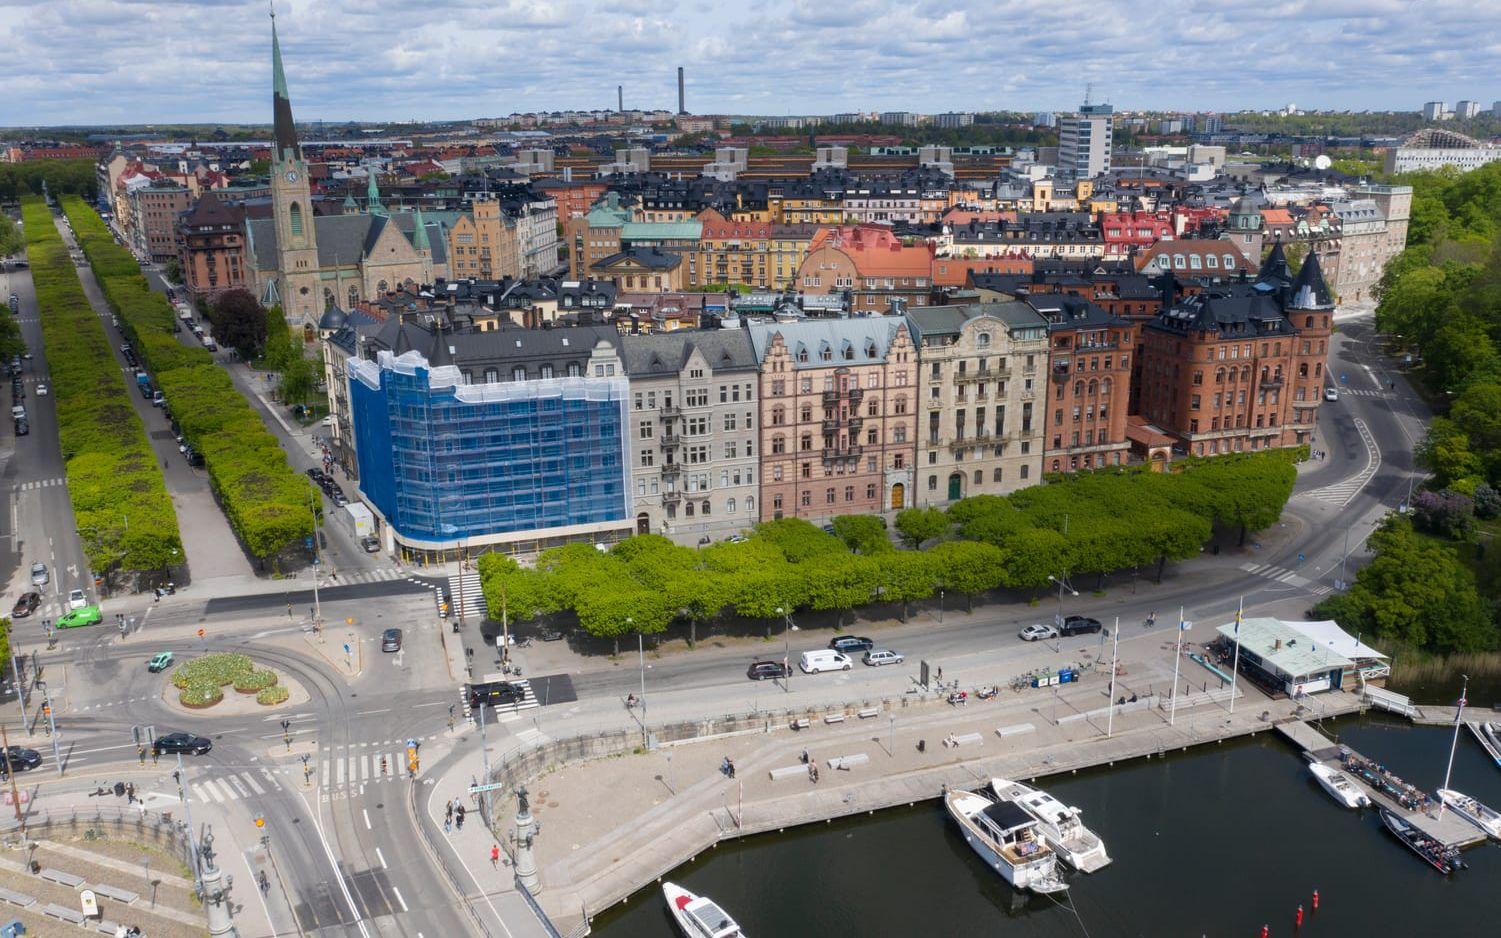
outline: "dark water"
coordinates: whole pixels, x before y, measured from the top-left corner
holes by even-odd
[[[1465,851],[1470,868],[1445,879],[1387,835],[1374,811],[1354,812],[1341,808],[1313,783],[1297,752],[1273,733],[1252,739],[1040,783],[1063,800],[1082,807],[1086,822],[1103,836],[1115,863],[1097,874],[1074,877],[1070,894],[1076,912],[1044,897],[1018,895],[979,862],[937,803],[752,838],[708,852],[666,877],[718,900],[753,938],[868,936],[1257,936],[1265,923],[1274,937],[1294,935],[1294,911],[1301,902],[1308,913],[1300,936],[1501,936],[1501,846],[1490,844]],[[1344,741],[1429,790],[1441,786],[1451,732],[1378,718],[1351,718],[1328,725]],[[677,933],[657,889],[647,889],[596,919],[594,934],[602,938],[667,938]],[[1494,806],[1501,806],[1501,774],[1466,731],[1460,738],[1452,785]],[[1313,890],[1321,892],[1320,912],[1308,909]]]
[[[1463,677],[1458,673],[1451,673],[1443,677],[1388,683],[1389,690],[1406,695],[1416,704],[1423,705],[1454,706],[1464,687]],[[1470,706],[1501,708],[1501,674],[1487,674],[1471,677],[1468,686],[1467,697]]]

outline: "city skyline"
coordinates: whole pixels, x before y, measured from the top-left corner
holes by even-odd
[[[652,0],[630,7],[564,0],[560,2],[451,0],[419,11],[393,0],[282,2],[277,11],[292,93],[301,121],[458,120],[530,111],[613,109],[616,85],[624,84],[626,108],[676,110],[676,67],[686,68],[689,112],[770,115],[882,110],[1050,111],[1075,109],[1092,82],[1095,100],[1141,110],[1226,111],[1272,109],[1291,102],[1313,110],[1418,110],[1429,99],[1491,101],[1487,24],[1501,24],[1501,10],[1472,9],[1448,0],[1254,4],[1124,3],[1104,12],[1071,3],[893,3],[888,0],[854,0],[829,10],[806,0],[779,0],[755,19],[723,3]],[[0,106],[0,125],[266,122],[270,26],[262,0],[81,0],[60,4],[7,0],[0,7],[0,37],[33,55],[9,58],[0,73],[12,92]],[[1278,21],[1307,27],[1304,35],[1267,28]],[[1196,74],[1196,60],[1214,62],[1214,74]],[[393,32],[403,14],[422,18]],[[992,59],[970,50],[1004,49]],[[1327,49],[1309,44],[1327,36]]]

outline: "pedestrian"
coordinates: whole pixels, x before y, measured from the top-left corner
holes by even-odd
[[[452,814],[450,813],[445,817],[444,826],[445,835],[451,833],[452,827]]]
[[[731,765],[729,757],[727,755],[723,760],[720,769],[721,773],[729,777],[731,772],[730,765]]]
[[[726,762],[728,769],[728,775],[730,779],[735,779],[735,766],[732,760],[727,757]]]
[[[500,853],[498,844],[492,844],[490,856],[492,867],[497,867]]]
[[[446,804],[445,817],[446,822],[451,822],[454,814],[454,805],[451,801]]]
[[[808,752],[806,749],[803,749],[800,758],[802,763],[806,765],[810,764],[810,760]]]
[[[943,680],[943,670],[941,666],[939,666],[936,671],[936,676],[937,682],[941,684]]]
[[[127,783],[126,787],[127,801],[128,805],[134,803],[136,799],[135,792],[135,787],[133,783]]]
[[[466,809],[462,804],[456,809],[455,818],[455,825],[458,830],[462,830],[463,823],[466,815]]]

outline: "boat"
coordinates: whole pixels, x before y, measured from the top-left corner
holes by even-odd
[[[662,888],[669,910],[683,933],[690,938],[745,938],[744,933],[733,919],[721,908],[709,898],[697,895],[671,882],[664,882]]]
[[[1080,809],[1064,804],[1048,793],[1021,783],[994,777],[991,781],[991,790],[997,799],[1017,804],[1038,822],[1037,830],[1059,858],[1075,869],[1084,872],[1094,872],[1109,864],[1111,860],[1100,837],[1082,824]]]
[[[1005,801],[994,801],[978,793],[954,789],[945,794],[945,807],[958,824],[964,839],[978,855],[1016,889],[1045,894],[1062,892],[1068,888],[1057,868],[1057,857],[1038,831],[1038,822],[1018,805]]]
[[[1501,767],[1501,723],[1477,721],[1467,721],[1467,725],[1480,743],[1486,750],[1498,767]]]
[[[1346,807],[1351,809],[1370,806],[1370,797],[1345,773],[1321,763],[1314,762],[1309,764],[1308,768],[1319,784],[1332,798]]]
[[[1492,838],[1501,840],[1501,813],[1456,790],[1441,788],[1434,792],[1445,805],[1477,826]]]
[[[1383,823],[1389,831],[1421,858],[1440,872],[1447,875],[1465,866],[1457,849],[1442,844],[1389,809],[1381,808],[1380,815]]]

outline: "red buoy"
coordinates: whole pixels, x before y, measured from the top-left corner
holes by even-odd
[[[1269,926],[1264,924],[1261,930],[1260,938],[1269,938]]]
[[[1316,912],[1319,908],[1320,900],[1319,891],[1315,889],[1312,894],[1312,910]]]
[[[1297,908],[1295,918],[1295,926],[1300,928],[1303,923],[1304,915],[1304,908],[1300,904]]]

